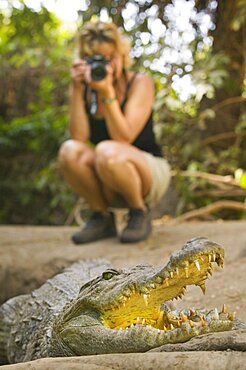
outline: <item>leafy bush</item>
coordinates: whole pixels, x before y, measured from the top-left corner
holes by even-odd
[[[63,224],[75,201],[75,197],[66,185],[59,172],[56,159],[58,150],[61,143],[67,138],[67,112],[63,107],[60,109],[47,109],[43,112],[34,114],[23,118],[18,118],[14,119],[7,125],[3,123],[0,124],[0,131],[2,135],[0,139],[1,155],[0,163],[2,180],[0,186],[0,192],[2,196],[1,202],[0,223],[37,224]]]

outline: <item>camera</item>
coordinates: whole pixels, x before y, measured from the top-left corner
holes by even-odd
[[[87,64],[91,65],[91,76],[92,80],[97,81],[103,80],[105,77],[107,73],[105,66],[109,63],[103,56],[100,55],[96,55],[91,58],[87,58],[86,60]]]

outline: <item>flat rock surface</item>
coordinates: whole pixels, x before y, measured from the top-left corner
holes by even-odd
[[[234,312],[241,319],[246,321],[246,221],[219,221],[217,222],[191,222],[174,225],[170,223],[160,224],[155,224],[152,234],[148,241],[128,245],[120,244],[117,239],[109,239],[81,246],[74,246],[70,240],[71,235],[79,228],[73,227],[0,226],[0,303],[13,296],[24,293],[28,293],[39,286],[49,278],[72,263],[81,259],[103,258],[108,260],[116,267],[132,266],[138,264],[147,263],[159,266],[167,262],[171,253],[180,249],[188,239],[199,236],[205,236],[221,244],[225,250],[225,266],[223,270],[217,267],[211,280],[207,281],[207,289],[205,297],[197,287],[190,287],[182,300],[174,303],[178,307],[195,307],[220,308],[224,302],[227,306],[229,311]],[[185,368],[194,369],[241,369],[246,368],[246,353],[233,351],[234,352],[203,352],[202,355],[197,352],[154,353],[121,355],[110,355],[65,359],[50,359],[39,360],[27,365],[8,365],[0,369],[28,369],[138,369],[181,369]]]
[[[245,369],[246,357],[246,352],[219,352],[188,352],[182,353],[178,352],[166,353],[149,353],[104,355],[80,357],[45,359],[38,360],[21,364],[1,366],[1,370],[188,370],[241,370]]]

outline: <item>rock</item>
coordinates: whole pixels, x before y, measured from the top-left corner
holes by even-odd
[[[188,352],[182,353],[178,352],[164,353],[138,353],[126,354],[104,355],[81,357],[59,358],[48,358],[20,364],[2,366],[0,370],[58,370],[132,370],[204,370],[241,370],[245,369],[246,357],[246,353],[233,351],[231,352],[205,352],[200,351],[196,352]]]

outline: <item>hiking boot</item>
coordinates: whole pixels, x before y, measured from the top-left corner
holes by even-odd
[[[150,213],[141,209],[130,209],[128,216],[128,222],[121,235],[120,240],[121,243],[131,243],[136,242],[147,239],[150,233],[152,228],[151,221]]]
[[[91,217],[81,231],[75,233],[72,237],[72,241],[76,244],[81,244],[88,243],[102,239],[111,237],[115,237],[117,234],[114,216],[112,212],[105,214],[98,212],[93,212]]]

